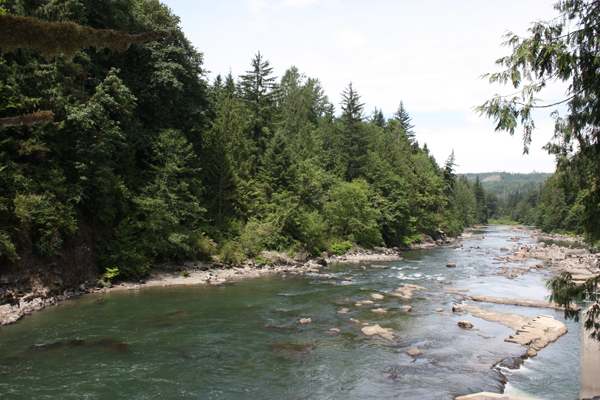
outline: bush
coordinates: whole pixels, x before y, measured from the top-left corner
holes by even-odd
[[[347,241],[344,241],[344,242],[337,244],[332,245],[330,250],[332,254],[337,255],[342,255],[353,248],[353,244]]]
[[[233,243],[229,242],[221,247],[220,257],[223,262],[227,264],[236,265],[236,266],[240,264],[242,258],[236,249]]]

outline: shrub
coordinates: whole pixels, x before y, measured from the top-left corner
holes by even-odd
[[[347,241],[344,241],[344,242],[337,244],[332,245],[330,250],[332,254],[337,255],[342,255],[353,248],[353,244]]]

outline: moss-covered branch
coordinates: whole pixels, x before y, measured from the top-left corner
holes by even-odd
[[[0,128],[4,127],[13,126],[30,126],[34,125],[43,124],[52,120],[55,115],[50,111],[43,110],[31,114],[23,115],[12,117],[0,118]]]
[[[116,30],[94,29],[69,22],[48,22],[34,18],[17,16],[9,14],[0,15],[0,47],[3,52],[9,52],[19,48],[29,48],[39,50],[45,58],[63,52],[68,58],[72,58],[79,49],[90,46],[101,48],[107,47],[117,51],[124,51],[133,43],[159,39],[169,37],[171,33],[163,31],[146,32],[132,35]]]

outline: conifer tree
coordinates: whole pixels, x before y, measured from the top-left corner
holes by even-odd
[[[252,70],[246,71],[246,75],[240,76],[240,85],[241,97],[246,100],[254,115],[253,138],[260,150],[265,150],[269,139],[268,127],[274,110],[276,81],[277,77],[272,76],[273,70],[268,60],[265,60],[259,51],[251,61]]]
[[[347,182],[351,182],[354,178],[358,177],[362,162],[366,152],[367,142],[362,124],[364,104],[360,102],[360,96],[354,89],[351,82],[342,94],[342,100],[340,104],[342,109],[342,114],[340,118],[341,126],[340,133],[342,150],[341,148],[342,161],[344,165],[344,175]]]
[[[397,110],[394,114],[394,118],[400,122],[402,128],[403,128],[406,135],[410,140],[415,141],[415,132],[413,131],[414,125],[411,125],[412,119],[407,111],[404,106],[403,101],[401,101]]]

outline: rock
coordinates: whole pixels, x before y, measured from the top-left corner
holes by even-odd
[[[297,262],[304,263],[308,260],[308,257],[307,253],[303,253],[295,253],[293,259],[293,260]]]
[[[531,307],[550,308],[560,310],[564,310],[564,307],[560,306],[553,302],[546,302],[527,299],[520,299],[500,297],[484,296],[479,295],[475,295],[471,297],[472,301],[512,305]],[[579,311],[580,307],[574,303],[571,303],[570,308],[575,311]]]
[[[311,318],[303,318],[299,320],[299,323],[302,324],[307,324],[312,322]]]
[[[388,313],[388,311],[382,308],[377,308],[379,309],[375,309],[371,310],[371,312],[379,314],[384,314]]]
[[[399,292],[399,294],[394,294],[397,296],[408,300],[412,298],[412,294],[414,291],[427,290],[427,289],[421,286],[409,284],[402,284],[398,289],[397,287],[396,292]]]
[[[400,307],[399,307],[402,311],[409,312],[411,312],[413,310],[412,306],[402,306]]]
[[[506,368],[514,370],[519,369],[522,364],[523,366],[523,358],[519,357],[509,357],[505,359],[504,359],[497,364],[497,366]]]
[[[393,332],[393,330],[388,328],[384,328],[380,327],[377,323],[377,325],[371,326],[366,326],[361,329],[362,333],[368,336],[378,335],[385,339],[392,340],[394,339]]]
[[[380,294],[374,293],[375,294],[371,294],[371,297],[376,300],[380,300],[384,299],[384,296]]]
[[[86,290],[86,288],[84,284],[82,284],[79,286],[79,290],[84,291]]]
[[[371,268],[380,269],[387,269],[391,268],[389,266],[377,265],[372,265]]]
[[[510,250],[506,247],[502,247],[501,246],[500,251],[508,252]]]
[[[451,268],[457,267],[456,266],[456,264],[454,263],[448,263],[447,262],[446,267]]]
[[[472,329],[473,328],[473,324],[468,321],[459,321],[457,325],[462,328],[468,329]]]
[[[347,308],[342,308],[341,310],[337,311],[337,314],[347,314],[350,310]]]
[[[259,253],[260,256],[265,259],[276,264],[294,265],[295,263],[296,262],[284,253],[275,252],[271,251],[263,251]]]
[[[438,312],[443,312],[443,308],[437,308],[433,311]]]
[[[339,333],[341,332],[340,329],[335,328],[331,328],[330,330],[329,328],[329,332],[335,333]]]
[[[415,348],[412,348],[406,352],[408,355],[413,356],[417,356],[422,354],[422,353],[419,349]]]

